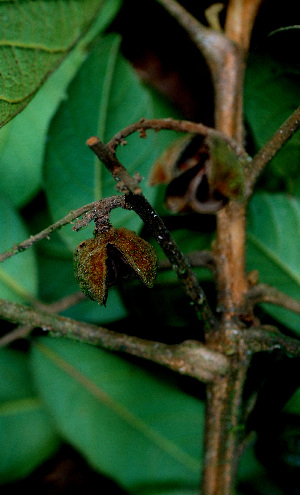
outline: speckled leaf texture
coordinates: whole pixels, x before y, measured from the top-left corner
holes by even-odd
[[[27,105],[43,82],[62,61],[74,45],[83,34],[92,22],[101,8],[104,2],[97,0],[22,0],[12,1],[0,0],[0,127],[22,110]]]

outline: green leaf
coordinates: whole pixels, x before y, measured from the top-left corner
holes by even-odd
[[[294,52],[290,47],[299,45],[300,39],[300,27],[277,32],[265,40],[264,45],[258,48],[249,58],[245,81],[245,112],[247,121],[252,134],[255,149],[257,152],[299,105],[300,95],[300,66],[298,58],[294,56]],[[298,131],[274,157],[263,175],[266,187],[277,187],[284,188],[288,193],[295,194],[300,198],[300,175],[299,171],[300,149],[300,134]]]
[[[18,302],[30,301],[37,293],[37,268],[34,250],[30,249],[10,258],[0,264],[0,297]],[[1,213],[0,234],[0,252],[4,252],[12,247],[14,243],[20,242],[28,238],[29,235],[23,223],[21,218],[17,212],[7,199],[0,195],[0,209]]]
[[[0,466],[0,484],[6,483],[27,475],[50,456],[58,448],[58,438],[40,400],[34,391],[32,385],[27,356],[19,352],[7,349],[0,349],[0,366],[1,370],[0,381],[0,443],[1,447]]]
[[[15,2],[1,1],[0,6],[1,29],[0,60],[1,71],[0,90],[0,126],[5,124],[25,107],[45,80],[51,73],[64,59],[70,50],[83,35],[92,23],[103,5],[103,1],[95,0],[26,0]]]
[[[24,111],[0,130],[0,147],[1,159],[0,163],[1,189],[17,207],[24,205],[32,198],[41,187],[42,179],[42,169],[48,126],[59,104],[66,96],[66,88],[86,56],[86,46],[100,29],[103,29],[115,14],[120,2],[119,0],[111,0],[105,3],[97,20],[92,27],[58,69],[47,80]]]
[[[45,185],[50,209],[55,221],[82,205],[116,193],[115,182],[84,142],[91,136],[96,135],[106,142],[122,128],[144,117],[151,118],[155,117],[172,116],[169,109],[157,102],[157,98],[141,84],[130,65],[120,54],[120,37],[113,34],[99,41],[69,87],[69,97],[61,106],[51,124],[45,162]],[[118,149],[118,156],[132,175],[136,171],[147,178],[150,167],[162,150],[165,144],[170,141],[172,134],[149,132],[146,139],[142,139],[136,134],[128,138],[128,146]],[[141,223],[138,217],[131,212],[124,210],[112,213],[115,227],[124,226],[135,231]],[[73,250],[83,240],[92,235],[92,227],[86,231],[75,234],[70,228],[66,227],[60,233]],[[144,192],[151,202],[156,193],[155,188],[150,188],[145,179],[141,184]]]
[[[60,339],[43,338],[35,342],[32,352],[32,364],[38,388],[63,437],[83,454],[94,468],[114,479],[123,487],[133,493],[141,493],[151,486],[177,486],[193,488],[198,487],[203,433],[204,405],[194,398],[187,395],[160,376],[148,372],[115,355],[87,345]]]
[[[299,300],[300,288],[300,261],[298,241],[300,237],[300,200],[280,194],[261,193],[255,195],[250,204],[249,211],[247,240],[248,238],[248,270],[258,269],[261,282],[269,284]],[[276,319],[300,335],[300,316],[282,308],[268,304],[263,307]]]
[[[290,414],[300,415],[300,386],[294,393],[284,408],[284,411],[289,413]]]

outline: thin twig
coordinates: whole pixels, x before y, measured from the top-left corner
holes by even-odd
[[[47,228],[35,235],[30,236],[28,239],[16,244],[10,249],[0,254],[0,263],[11,257],[32,247],[37,242],[50,236],[53,232],[60,229],[66,225],[71,223],[80,216],[92,210],[96,211],[97,213],[102,212],[111,211],[111,209],[119,206],[124,203],[124,197],[120,196],[112,196],[112,197],[93,202],[87,205],[81,207],[69,213],[63,218]],[[78,230],[87,224],[78,226],[78,229],[74,228],[74,230]]]
[[[126,204],[138,214],[150,231],[169,259],[174,270],[177,275],[180,282],[206,327],[213,328],[217,327],[217,321],[208,303],[205,295],[197,280],[197,279],[188,262],[180,250],[167,229],[163,221],[144,196],[140,187],[139,181],[129,175],[126,169],[112,152],[108,150],[104,144],[96,137],[91,137],[86,143],[96,155],[105,165],[108,170],[117,182],[122,182],[123,188],[127,188]]]
[[[201,267],[206,268],[213,272],[215,271],[215,258],[212,252],[208,250],[203,250],[197,251],[190,252],[185,256],[192,267]],[[171,264],[168,259],[164,259],[159,262],[159,270],[166,270],[171,268]]]
[[[277,289],[267,284],[259,284],[249,289],[248,296],[251,303],[254,305],[265,302],[275,305],[280,306],[295,313],[300,314],[300,302],[292,297]]]
[[[224,51],[228,49],[228,45],[232,45],[231,41],[221,32],[219,30],[215,30],[204,25],[189,12],[180,4],[174,0],[157,0],[179,24],[183,27],[205,58],[208,65],[211,70],[212,74],[219,70],[219,67],[224,65],[224,61],[222,58]]]
[[[40,311],[46,311],[52,313],[58,313],[63,311],[87,299],[86,297],[82,292],[78,291],[50,304],[44,303],[36,299],[33,304],[33,308]],[[16,340],[25,338],[30,335],[35,326],[31,324],[25,324],[17,327],[17,328],[0,338],[0,348],[3,347]]]
[[[279,128],[254,157],[252,161],[246,166],[245,173],[246,177],[245,190],[245,194],[248,199],[251,197],[256,180],[266,166],[275,155],[294,134],[300,128],[300,105]]]
[[[242,142],[242,137],[243,129],[241,125],[242,95],[242,91],[244,60],[244,51],[234,42],[222,32],[207,27],[203,25],[177,2],[174,0],[157,0],[177,21],[185,30],[204,57],[210,70],[214,87],[215,111],[215,127],[229,136],[236,138],[238,142]],[[237,120],[232,113],[234,108],[234,113],[239,112]]]
[[[171,345],[150,341],[111,331],[105,328],[81,322],[45,311],[35,310],[27,306],[0,299],[0,317],[14,323],[25,325],[29,325],[34,328],[41,328],[46,331],[51,331],[54,335],[74,339],[113,351],[123,352],[140,357],[165,366],[181,374],[190,376],[205,382],[212,381],[216,375],[222,375],[226,374],[228,366],[227,358],[219,353],[208,349],[198,341],[186,341],[181,344]]]
[[[87,299],[83,292],[79,291],[72,294],[66,296],[52,303],[40,303],[37,305],[33,307],[35,307],[40,310],[44,310],[53,313],[59,313],[66,310],[75,305],[86,300]]]
[[[300,357],[300,345],[299,340],[289,337],[284,335],[274,327],[268,329],[264,327],[260,327],[258,328],[251,328],[244,332],[243,338],[245,343],[246,348],[253,353],[264,352],[270,352],[278,350],[283,352],[289,356],[294,357]]]
[[[189,133],[201,135],[205,137],[210,136],[215,136],[225,141],[236,153],[236,154],[242,158],[249,159],[243,147],[234,140],[223,133],[216,130],[201,123],[197,123],[189,121],[179,120],[170,118],[160,119],[147,119],[143,118],[138,122],[134,123],[119,131],[106,145],[107,149],[113,153],[116,151],[117,146],[123,143],[128,136],[136,132],[141,132],[141,137],[145,137],[145,131],[151,129],[157,132],[163,130],[172,130],[172,131]]]
[[[34,327],[30,324],[23,324],[25,325],[20,325],[16,328],[10,332],[9,332],[0,338],[0,348],[2,348],[8,345],[17,340],[26,338],[32,331]]]

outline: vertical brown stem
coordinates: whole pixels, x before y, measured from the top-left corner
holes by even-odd
[[[247,289],[247,281],[245,271],[245,232],[246,226],[245,207],[235,202],[231,202],[218,214],[217,221],[217,239],[216,246],[217,266],[218,302],[219,310],[222,314],[224,323],[228,323],[234,320],[235,317],[242,313],[245,303],[245,297]]]
[[[231,342],[236,351],[231,357],[231,370],[227,376],[218,378],[214,383],[207,385],[205,444],[205,457],[202,484],[202,495],[229,495],[233,493],[243,436],[241,420],[242,408],[242,395],[249,362],[240,357],[235,343]],[[225,34],[233,43],[223,53],[223,66],[213,76],[215,95],[215,128],[241,143],[243,140],[243,85],[246,56],[255,17],[261,0],[230,0],[227,10],[225,26]],[[245,269],[246,227],[245,203],[230,202],[217,216],[216,257],[219,309],[223,318],[218,338],[207,332],[206,337],[209,344],[222,347],[226,345],[227,339],[226,328],[232,327],[235,321],[239,325],[239,317],[244,311],[246,293],[248,288]]]
[[[216,95],[215,104],[215,121],[216,129],[235,139],[242,144],[243,138],[243,86],[245,65],[253,24],[262,0],[231,0],[228,5],[225,26],[225,33],[230,40],[234,42],[231,49],[224,53],[223,67],[218,76],[214,78]],[[218,214],[217,221],[216,253],[218,260],[217,280],[219,292],[219,304],[224,316],[224,320],[229,321],[243,312],[245,295],[247,290],[247,283],[245,271],[245,238],[246,232],[245,205],[232,202]]]
[[[225,320],[230,320],[241,311],[244,304],[244,298],[247,288],[247,284],[245,272],[245,210],[244,205],[234,202],[230,202],[227,207],[220,211],[217,217],[216,253],[217,257],[217,280],[219,295],[219,305]],[[228,50],[224,55],[223,68],[215,84],[215,128],[242,143],[243,135],[243,105],[244,53],[237,45],[232,45],[232,49]],[[227,24],[231,25],[227,16]]]
[[[215,88],[215,128],[233,138],[238,142],[242,143],[243,137],[242,112],[243,108],[242,93],[244,74],[244,68],[243,51],[236,45],[232,43],[227,43],[227,50],[223,49],[222,58],[222,64],[220,64],[219,69],[214,71],[213,80]]]
[[[243,138],[243,86],[245,63],[254,21],[262,0],[231,0],[228,5],[225,26],[225,33],[230,40],[234,42],[233,48],[224,53],[223,67],[218,76],[214,78],[216,95],[215,104],[215,121],[216,129],[235,139],[242,144]],[[247,283],[245,271],[245,205],[233,202],[220,212],[217,218],[217,229],[216,252],[218,259],[218,273],[219,305],[223,312],[225,320],[230,320],[243,311],[244,299],[247,289]]]
[[[228,5],[225,28],[225,32],[230,39],[235,42],[246,52],[248,51],[252,30],[260,5],[262,4],[262,0],[231,0]]]
[[[202,490],[203,495],[231,495],[233,490],[235,479],[233,475],[237,471],[239,456],[239,451],[244,433],[244,426],[242,422],[241,410],[243,385],[245,380],[248,364],[242,360],[238,359],[232,362],[232,367],[231,371],[228,375],[221,377],[214,383],[209,386],[207,392],[207,413],[206,426],[205,449],[206,452]]]

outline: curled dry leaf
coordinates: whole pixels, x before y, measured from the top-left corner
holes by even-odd
[[[230,199],[240,200],[243,196],[244,182],[243,163],[229,145],[222,138],[214,136],[205,138],[199,135],[185,135],[170,146],[161,156],[154,165],[150,179],[150,185],[167,184],[165,200],[166,207],[174,213],[183,213],[192,211],[209,214],[215,213],[225,206]]]
[[[89,298],[96,301],[100,304],[105,304],[107,299],[108,292],[108,288],[119,283],[123,280],[127,278],[133,273],[148,287],[152,287],[156,276],[157,258],[155,250],[148,242],[141,238],[134,232],[125,228],[120,228],[116,229],[111,226],[108,231],[101,233],[96,232],[94,238],[89,239],[80,243],[76,249],[74,255],[74,271],[76,279],[81,289],[85,294]]]

